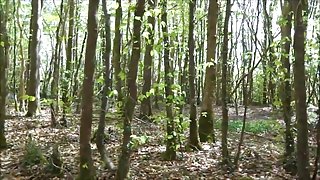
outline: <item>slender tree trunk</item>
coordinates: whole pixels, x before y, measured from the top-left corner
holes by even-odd
[[[105,69],[103,74],[104,78],[104,84],[101,97],[101,109],[96,139],[96,144],[101,157],[101,159],[106,169],[113,170],[115,169],[115,167],[111,160],[108,156],[108,152],[106,150],[104,145],[105,125],[105,117],[107,110],[108,99],[107,96],[110,92],[111,83],[110,74],[110,53],[111,49],[110,18],[110,14],[108,14],[107,9],[106,0],[102,1],[104,15],[103,18],[105,25],[104,23],[105,34],[103,34],[103,48],[104,52],[103,53],[104,67]]]
[[[290,81],[291,77],[291,70],[289,57],[290,53],[291,40],[292,20],[292,13],[290,13],[292,10],[292,5],[290,0],[284,0],[284,4],[282,6],[282,17],[287,21],[281,27],[281,40],[283,41],[282,46],[281,53],[282,71],[284,75],[282,78],[280,93],[281,100],[282,102],[282,106],[283,116],[286,128],[285,131],[285,141],[284,164],[284,169],[288,172],[295,174],[296,172],[296,168],[294,160],[294,139],[292,131],[291,118],[292,111],[291,108],[291,85]]]
[[[159,102],[161,102],[163,96],[161,95],[160,90],[160,84],[162,77],[162,70],[161,72],[162,66],[162,53],[160,50],[159,55],[159,57],[157,67],[157,76],[155,90],[155,99],[154,97],[155,104],[155,108],[159,110],[160,109]],[[161,19],[157,21],[157,27],[160,32],[161,29]],[[160,40],[161,36],[161,33],[158,33],[158,37]]]
[[[16,71],[17,63],[17,55],[16,57],[17,51],[17,25],[15,22],[13,29],[13,54],[16,54],[13,57],[13,68],[12,75],[13,87],[13,91],[14,103],[15,111],[18,111],[17,93],[18,92],[17,89]],[[16,14],[16,2],[17,1],[13,0],[13,14]],[[16,18],[19,16],[14,16],[13,20],[16,22],[17,20]]]
[[[20,14],[19,11],[21,4],[21,3],[19,0],[17,3],[17,24],[19,28],[20,33],[19,36],[19,53],[21,60],[20,65],[19,84],[19,90],[18,94],[19,102],[19,110],[23,112],[25,111],[25,99],[22,97],[24,97],[26,93],[25,90],[25,72],[26,74],[25,65],[25,59],[23,45],[23,41],[24,37],[23,34],[23,29],[20,21],[20,17],[18,15]]]
[[[305,14],[307,11],[307,0],[293,0],[294,24],[294,31],[295,29],[294,38],[294,45],[293,43],[295,61],[294,62],[294,79],[295,101],[296,114],[297,128],[297,158],[298,178],[306,180],[310,179],[309,162],[308,136],[308,127],[306,107],[306,95],[305,76],[306,78],[305,69],[305,38],[307,24],[306,19],[307,14]]]
[[[189,98],[190,110],[190,135],[189,139],[190,147],[196,150],[198,150],[202,149],[199,141],[198,130],[197,115],[197,106],[195,94],[196,94],[195,81],[196,71],[195,73],[196,68],[194,58],[195,41],[194,40],[194,14],[195,10],[196,0],[193,0],[189,2],[189,34],[188,39],[189,59],[189,90],[190,94]]]
[[[73,96],[77,96],[75,95],[79,94],[79,80],[78,82],[79,71],[82,63],[80,62],[82,62],[83,54],[84,49],[87,38],[87,33],[85,32],[81,47],[79,59],[78,57],[77,62],[78,60],[77,65],[75,70],[74,81],[75,83],[73,87]]]
[[[55,36],[56,42],[54,50],[53,65],[53,78],[51,84],[51,98],[54,99],[54,100],[51,107],[53,107],[53,113],[58,113],[59,109],[59,90],[60,72],[60,66],[61,56],[60,58],[61,50],[61,42],[62,44],[61,31],[62,26],[64,23],[64,19],[63,21],[64,15],[63,11],[64,9],[64,0],[61,0],[60,9],[59,22],[57,28],[55,32]],[[55,100],[55,104],[54,102]]]
[[[173,92],[171,88],[171,86],[173,83],[173,78],[170,74],[172,71],[171,63],[170,58],[170,48],[169,50],[170,45],[168,33],[167,7],[167,0],[163,0],[161,3],[162,8],[161,21],[165,24],[162,28],[163,36],[164,54],[163,61],[164,65],[165,87],[166,107],[167,121],[167,134],[166,151],[164,157],[165,160],[175,160],[176,158],[176,137],[174,134],[175,127],[174,124],[173,101]]]
[[[221,92],[222,110],[222,120],[221,129],[222,137],[221,135],[222,141],[222,155],[223,163],[228,164],[229,164],[228,141],[227,143],[228,129],[228,124],[229,120],[228,117],[227,96],[227,86],[228,80],[227,82],[228,56],[228,29],[229,21],[231,13],[231,5],[230,0],[227,0],[224,25],[223,35],[222,56],[222,80],[221,78],[222,84]]]
[[[66,119],[66,114],[69,110],[70,112],[70,96],[72,95],[69,90],[71,86],[70,82],[71,82],[72,73],[73,55],[73,47],[74,25],[75,15],[74,17],[75,11],[75,4],[74,0],[69,0],[68,5],[69,3],[69,22],[68,37],[67,41],[66,58],[66,67],[64,75],[63,85],[62,89],[63,93],[62,92],[63,110],[63,117],[65,121]]]
[[[42,27],[41,15],[42,7],[42,1],[40,0],[32,0],[32,19],[31,23],[32,29],[32,38],[30,46],[30,73],[29,77],[30,77],[28,84],[28,96],[32,97],[33,98],[29,98],[28,107],[28,111],[26,115],[26,116],[30,117],[35,115],[39,109],[40,107],[40,65],[41,61],[39,52],[40,50],[41,29]]]
[[[218,15],[218,4],[217,0],[210,0],[209,3],[208,21],[207,42],[207,64],[206,68],[205,81],[203,95],[203,99],[201,107],[201,111],[199,121],[199,136],[201,142],[205,142],[210,139],[215,141],[213,125],[214,125],[214,114],[213,110],[214,96],[213,98],[215,87],[214,87],[216,80],[216,66],[215,62],[216,46],[216,30]]]
[[[130,164],[131,144],[130,146],[131,134],[131,122],[134,115],[134,111],[137,99],[137,86],[136,84],[138,68],[138,64],[140,59],[141,47],[141,21],[144,13],[145,5],[145,0],[138,0],[136,4],[134,21],[133,28],[133,43],[132,48],[131,59],[128,67],[129,71],[127,75],[128,89],[128,96],[125,105],[125,115],[123,125],[123,137],[121,151],[121,155],[120,155],[116,177],[117,180],[122,180],[127,178],[129,170]]]
[[[150,92],[149,94],[151,88],[152,72],[151,73],[152,67],[152,59],[151,52],[153,48],[154,42],[155,22],[155,18],[153,13],[151,16],[148,16],[148,24],[152,27],[148,27],[149,37],[145,39],[146,43],[146,47],[144,59],[143,78],[144,83],[143,86],[142,93],[145,97],[143,99],[141,103],[140,116],[143,117],[147,117],[152,115],[151,101]],[[155,8],[155,4],[154,0],[148,0],[149,10],[151,13],[154,8]]]
[[[95,171],[91,154],[91,147],[90,142],[92,125],[93,103],[93,98],[94,74],[95,68],[96,46],[98,34],[98,22],[96,18],[97,12],[98,12],[99,0],[89,0],[88,16],[87,27],[88,37],[86,47],[85,62],[84,75],[85,77],[83,81],[82,96],[82,106],[80,130],[80,170],[79,179],[87,180],[91,179],[95,179]]]
[[[113,53],[112,62],[114,70],[115,83],[116,89],[118,93],[117,101],[121,104],[123,100],[123,96],[122,89],[121,89],[124,83],[123,84],[122,74],[120,73],[125,73],[121,71],[121,40],[122,34],[121,36],[120,28],[122,16],[122,11],[121,0],[117,0],[116,2],[118,5],[117,9],[116,10],[115,24],[115,28],[113,44]],[[122,110],[122,104],[119,108]]]

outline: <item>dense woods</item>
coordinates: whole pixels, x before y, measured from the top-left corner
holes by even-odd
[[[75,179],[237,179],[319,179],[320,152],[320,2],[316,0],[259,0],[255,1],[239,0],[133,0],[126,1],[115,0],[1,0],[0,6],[0,179]]]

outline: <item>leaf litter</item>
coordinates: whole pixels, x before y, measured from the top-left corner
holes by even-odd
[[[281,156],[283,153],[283,142],[275,141],[262,138],[274,135],[263,134],[262,137],[246,134],[237,171],[232,171],[220,164],[221,160],[221,155],[220,130],[216,129],[217,139],[217,143],[203,143],[203,151],[186,151],[185,144],[178,150],[178,160],[174,161],[163,161],[161,155],[165,151],[164,140],[164,125],[148,122],[135,118],[132,123],[134,135],[139,136],[147,135],[148,139],[145,143],[134,148],[131,156],[130,179],[221,179],[292,179],[296,178],[286,173],[282,167]],[[46,110],[42,110],[42,115],[36,118],[17,117],[13,117],[6,120],[6,136],[9,147],[8,149],[1,151],[1,173],[5,178],[10,179],[73,179],[77,176],[79,160],[79,116],[69,117],[70,122],[68,128],[62,128],[56,129],[50,127],[50,112]],[[53,144],[58,143],[63,163],[63,176],[58,178],[50,176],[44,171],[46,165],[37,165],[27,168],[23,167],[21,160],[23,157],[29,133],[47,158],[51,155]],[[105,144],[111,158],[116,165],[120,152],[121,136],[122,132],[118,125],[122,123],[122,119],[114,113],[108,113],[106,132],[109,134]],[[97,172],[98,179],[111,179],[112,173],[102,167],[97,149],[95,144],[91,143],[93,149],[92,154]],[[237,132],[229,132],[228,142],[230,157],[235,156],[240,134]],[[265,109],[259,109],[255,108],[252,112],[253,113],[256,109],[260,117],[271,116]],[[98,122],[98,118],[94,118],[93,125],[93,129],[96,129]],[[259,118],[252,114],[251,120]],[[230,117],[235,117],[232,111]],[[185,133],[186,138],[189,136]]]

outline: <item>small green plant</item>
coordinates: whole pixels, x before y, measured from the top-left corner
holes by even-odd
[[[145,135],[139,136],[135,135],[131,135],[131,143],[130,141],[132,148],[138,148],[136,147],[141,146],[145,144],[149,141],[150,137],[144,134]]]
[[[25,166],[31,166],[35,165],[44,164],[47,162],[40,148],[40,147],[37,146],[35,141],[29,136],[25,146],[25,152],[23,157],[22,164]]]

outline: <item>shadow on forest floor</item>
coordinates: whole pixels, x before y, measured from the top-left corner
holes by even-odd
[[[203,143],[204,151],[190,152],[185,151],[184,144],[178,153],[180,160],[174,161],[162,161],[161,154],[165,150],[164,141],[164,124],[161,125],[143,121],[139,119],[135,118],[133,122],[133,134],[146,137],[146,142],[134,148],[132,156],[130,173],[132,179],[225,179],[229,178],[234,179],[291,179],[295,178],[284,172],[280,159],[283,148],[282,137],[276,137],[274,132],[271,134],[266,133],[260,134],[246,134],[238,171],[232,173],[225,170],[220,164],[221,159],[220,152],[220,132],[216,129],[217,139],[218,140],[215,144],[209,143]],[[45,165],[35,165],[27,168],[22,166],[22,161],[28,136],[30,134],[42,151],[47,159],[51,154],[53,145],[57,142],[63,161],[63,179],[72,179],[76,176],[78,171],[79,133],[79,116],[70,117],[69,128],[54,129],[50,127],[50,114],[49,110],[43,110],[42,115],[36,118],[14,117],[6,120],[6,136],[9,144],[9,148],[1,152],[1,173],[8,179],[47,179],[50,177],[44,170]],[[116,115],[109,112],[107,120],[107,136],[106,145],[112,159],[116,163],[120,152],[121,132],[119,124],[123,121]],[[272,109],[268,107],[250,107],[248,113],[248,120],[264,120],[277,121],[278,114],[272,112]],[[100,165],[99,155],[95,144],[93,142],[93,156],[99,179],[109,179],[111,174]],[[229,134],[229,151],[231,156],[235,155],[239,137],[239,131],[231,132]],[[241,119],[242,108],[239,112],[239,117],[236,116],[233,109],[229,109],[230,119]],[[98,118],[94,118],[93,130],[97,128]],[[218,108],[216,116],[220,116]],[[189,136],[186,132],[185,138]]]

